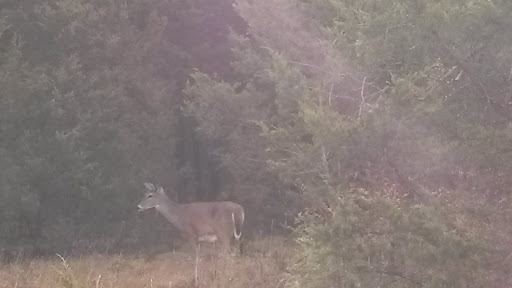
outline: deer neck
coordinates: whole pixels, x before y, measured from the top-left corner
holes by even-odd
[[[172,224],[177,227],[180,227],[180,216],[182,208],[180,204],[174,202],[167,198],[164,202],[154,207],[161,214]]]

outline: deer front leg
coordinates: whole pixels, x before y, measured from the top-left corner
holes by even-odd
[[[198,241],[196,244],[196,251],[195,268],[195,274],[194,279],[195,285],[197,288],[198,284],[198,272],[199,258],[200,248],[200,244]]]

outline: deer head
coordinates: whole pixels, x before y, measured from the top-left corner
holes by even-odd
[[[156,208],[163,203],[167,202],[169,200],[164,191],[162,187],[157,185],[157,189],[153,184],[149,183],[144,183],[145,189],[146,187],[145,196],[143,200],[138,204],[138,210],[141,211],[148,210],[146,209]]]

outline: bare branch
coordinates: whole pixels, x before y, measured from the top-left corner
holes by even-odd
[[[362,83],[360,97],[361,95],[361,100],[359,108],[358,119],[361,120],[362,112],[364,104],[365,104],[364,91],[366,81],[366,77],[364,77]]]

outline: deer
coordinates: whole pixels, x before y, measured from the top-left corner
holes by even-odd
[[[198,283],[198,271],[200,247],[200,242],[213,243],[220,242],[223,250],[231,252],[231,246],[233,239],[240,240],[242,233],[241,229],[244,221],[245,213],[244,208],[240,205],[229,201],[217,202],[196,202],[185,204],[179,204],[169,199],[165,193],[163,187],[149,183],[143,183],[146,189],[145,196],[138,205],[138,210],[142,211],[154,208],[161,214],[179,231],[181,236],[190,244],[195,248],[195,267],[194,282],[197,287]]]

